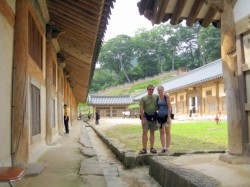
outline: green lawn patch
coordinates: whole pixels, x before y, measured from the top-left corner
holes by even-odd
[[[171,132],[172,138],[170,148],[171,152],[184,151],[192,151],[215,150],[227,150],[227,122],[220,122],[219,125],[216,125],[215,122],[200,122],[180,123],[176,123],[176,125],[174,121],[171,127]],[[105,131],[106,137],[116,139],[120,142],[124,144],[126,148],[137,151],[142,148],[141,137],[142,133],[141,124],[135,125],[128,125],[124,124],[122,125],[118,125],[111,128]],[[155,148],[159,150],[161,149],[160,139],[159,135],[159,131],[156,131],[155,136]],[[149,147],[149,140],[148,145]]]

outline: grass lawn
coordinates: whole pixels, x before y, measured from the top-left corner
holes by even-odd
[[[221,122],[217,126],[214,121],[207,122],[201,121],[203,122],[198,122],[176,123],[173,121],[171,128],[171,132],[172,138],[170,148],[170,152],[187,151],[191,151],[214,150],[227,150],[227,122]],[[118,125],[111,128],[105,131],[106,137],[116,139],[125,145],[125,147],[131,150],[140,150],[142,147],[141,138],[142,132],[141,125],[128,125],[124,124],[122,125]],[[155,148],[159,150],[161,149],[160,139],[159,135],[159,131],[156,131],[155,136]],[[148,142],[148,150],[149,148],[149,140]]]

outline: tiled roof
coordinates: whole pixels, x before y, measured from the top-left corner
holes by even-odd
[[[161,85],[163,86],[165,91],[169,92],[177,90],[183,88],[196,85],[199,84],[212,80],[223,77],[221,59],[219,59],[215,61],[205,65],[181,75],[174,78],[166,81],[160,84]],[[157,93],[157,89],[153,92]]]
[[[147,91],[144,92],[133,97],[134,102],[135,101],[139,100],[143,97],[147,95]]]
[[[101,96],[93,95],[89,95],[88,99],[89,105],[105,105],[112,104],[110,105],[117,104],[115,105],[119,104],[121,105],[124,104],[133,104],[133,98],[132,100],[131,96],[127,95],[111,96]]]
[[[160,84],[158,84],[163,86],[165,91],[169,92],[195,85],[207,82],[208,81],[223,77],[221,59],[219,59],[215,61],[188,72],[172,79],[170,79]],[[143,97],[147,95],[147,91],[144,92],[132,98],[135,100],[139,100]],[[153,94],[157,94],[157,89],[155,89]]]

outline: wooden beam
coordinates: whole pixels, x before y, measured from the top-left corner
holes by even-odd
[[[221,12],[223,12],[224,8],[223,0],[203,0],[206,4],[212,7],[218,11]]]
[[[200,11],[204,3],[204,1],[202,0],[195,0],[191,10],[188,17],[186,24],[189,26],[192,26],[195,22]]]
[[[250,14],[248,14],[248,15],[243,18],[244,19],[239,20],[236,24],[236,35],[243,34],[243,33],[248,31],[250,27]]]
[[[203,26],[201,27],[205,27],[205,28],[209,26],[217,12],[217,10],[211,7],[210,7],[206,15],[203,20],[201,25]]]
[[[183,0],[181,1],[177,1],[177,3],[175,7],[174,11],[171,18],[170,24],[174,25],[178,24],[183,10],[187,2],[187,0]]]
[[[157,19],[155,23],[159,24],[163,21],[165,14],[165,12],[167,8],[169,1],[170,0],[163,0],[163,2],[160,8]]]
[[[67,10],[60,9],[56,7],[51,6],[49,12],[50,10],[50,14],[53,13],[53,14],[58,16],[62,18],[62,17],[68,20],[72,20],[72,21],[81,23],[82,26],[86,27],[90,30],[96,30],[97,24],[96,25],[92,24],[94,23],[87,20],[84,20],[82,17],[82,15],[78,14],[77,13],[68,11],[66,15],[65,12]],[[96,23],[98,22],[93,22]]]
[[[60,30],[64,30],[65,32],[64,34],[60,35],[59,38],[64,35],[65,35],[66,32],[67,37],[68,36],[75,36],[70,38],[72,38],[77,39],[78,43],[80,41],[81,43],[81,41],[85,43],[88,42],[93,42],[94,39],[95,41],[96,35],[92,35],[80,30],[80,29],[76,27],[73,25],[69,25],[62,23],[57,23],[57,27],[58,26]]]
[[[72,11],[78,12],[78,13],[83,15],[83,17],[85,17],[89,19],[93,19],[94,22],[97,22],[99,20],[99,16],[95,14],[91,14],[87,11],[82,8],[81,9],[78,5],[77,7],[76,5],[73,1],[63,0],[65,1],[57,0],[53,0],[54,3],[51,3],[51,6],[55,6],[56,8],[57,4],[62,6],[65,7],[69,8],[69,10],[74,10]]]
[[[162,5],[163,1],[164,0],[159,0],[155,1],[155,3],[153,9],[153,15],[151,21],[153,24],[156,23],[160,9]]]
[[[66,34],[62,36],[61,36],[59,40],[61,42],[59,43],[64,43],[71,46],[76,48],[80,48],[85,50],[89,52],[87,53],[92,53],[93,49],[93,43],[90,43],[94,40],[90,40],[84,39],[82,42],[79,37],[71,37],[73,36],[71,35]],[[79,38],[79,41],[78,39]]]
[[[79,31],[80,29],[82,32],[86,32],[91,35],[97,35],[98,31],[98,26],[95,27],[97,28],[89,28],[85,26],[80,22],[76,20],[73,20],[67,17],[62,17],[58,15],[57,16],[54,12],[50,12],[50,16],[52,20],[54,20],[55,25],[57,25],[58,22],[64,23],[69,25],[73,25],[77,27]]]
[[[1,0],[0,3],[0,12],[7,20],[12,27],[14,27],[15,21],[15,15],[13,11],[10,7],[6,1],[7,0]]]

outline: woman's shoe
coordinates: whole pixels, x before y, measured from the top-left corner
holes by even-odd
[[[168,151],[168,149],[163,149],[162,148],[161,153],[167,153]]]

